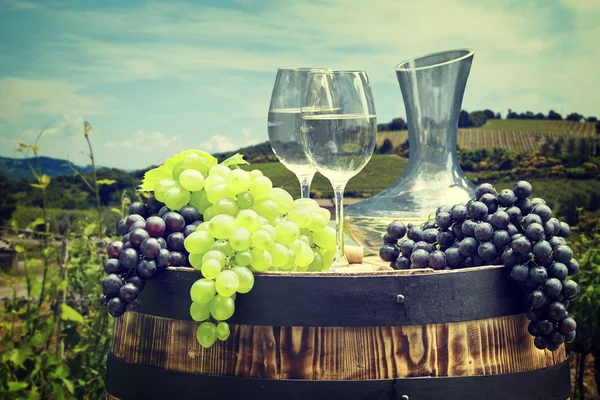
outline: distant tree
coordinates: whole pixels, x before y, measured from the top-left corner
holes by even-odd
[[[3,226],[11,219],[12,215],[16,208],[17,202],[11,193],[13,193],[15,188],[14,181],[9,180],[8,178],[1,174],[0,175],[0,193],[2,193],[2,196],[0,196],[0,226]]]
[[[545,115],[542,113],[537,113],[534,118],[538,120],[543,120],[545,119]]]
[[[401,130],[405,130],[407,129],[407,125],[403,118],[399,118],[394,118],[389,125],[389,130],[392,131]]]
[[[501,115],[498,111],[498,113],[496,113],[495,119],[501,119]]]
[[[597,117],[593,116],[590,116],[586,118],[587,122],[598,122],[598,121]]]
[[[551,137],[546,137],[546,139],[540,148],[540,151],[542,155],[547,156],[551,155],[552,149],[553,149],[554,141]]]
[[[510,109],[509,108],[506,118],[509,119],[517,119],[521,116],[519,114],[515,112]]]
[[[378,132],[389,131],[389,123],[382,123],[377,125],[377,130]]]
[[[468,115],[469,121],[469,126],[472,127],[479,127],[485,125],[488,119],[485,112],[483,111],[476,111],[474,112],[473,112]]]
[[[378,153],[381,154],[390,154],[393,150],[393,145],[390,139],[386,138],[382,144],[380,148],[379,146]]]
[[[595,126],[596,132],[598,134],[600,134],[600,122],[597,122]]]
[[[578,113],[570,113],[566,118],[567,121],[571,121],[578,122],[582,120],[584,118],[583,115],[582,115]]]
[[[488,120],[489,119],[494,119],[495,117],[495,115],[493,111],[489,109],[488,109],[483,110]]]
[[[470,123],[469,118],[469,114],[467,111],[463,110],[462,109],[459,116],[458,127],[461,128],[466,128],[470,126],[469,123]]]
[[[552,120],[562,120],[562,116],[558,113],[553,110],[550,110],[548,115],[547,119]]]

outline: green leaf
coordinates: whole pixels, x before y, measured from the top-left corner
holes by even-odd
[[[25,249],[24,248],[21,244],[15,246],[15,251],[18,253],[23,253]]]
[[[223,161],[224,162],[220,163],[226,166],[238,165],[249,164],[246,160],[243,159],[243,155],[239,154],[241,153],[236,153],[236,154]]]
[[[121,212],[121,210],[117,208],[114,208],[114,207],[110,209],[112,211],[120,215],[122,215]]]
[[[27,388],[28,384],[25,382],[8,382],[8,391],[11,392],[16,392],[24,389]]]
[[[37,334],[33,335],[29,341],[29,343],[30,345],[35,347],[44,342],[46,338],[45,338],[44,334],[40,333],[35,333]]]
[[[74,309],[66,304],[61,305],[62,312],[61,310],[61,319],[66,320],[73,321],[79,323],[83,323],[84,321],[83,316],[78,312]]]
[[[26,360],[32,353],[31,347],[27,344],[21,344],[17,349],[13,349],[9,357],[10,361],[12,361],[16,368],[20,368]]]
[[[44,224],[45,220],[41,217],[39,217],[37,218],[29,224],[27,228],[30,229],[34,229],[38,226]]]
[[[72,381],[66,379],[62,379],[63,384],[67,387],[67,389],[72,395],[74,392],[74,385]]]
[[[45,189],[47,185],[37,184],[32,184],[34,183],[30,184],[30,186],[35,187],[33,188]]]
[[[57,290],[60,291],[61,291],[67,288],[68,284],[68,281],[66,280],[62,281],[57,285]]]
[[[52,383],[52,389],[54,397],[57,400],[61,400],[65,398],[64,394],[64,390],[61,385],[54,383]]]
[[[96,229],[97,225],[95,223],[91,223],[85,227],[84,232],[83,231],[84,236],[89,236],[93,234]]]
[[[100,179],[102,180],[98,180],[95,182],[99,185],[111,185],[117,182],[116,180],[108,179]]]
[[[46,186],[50,183],[51,179],[48,175],[44,174],[40,177],[39,182],[39,183]]]

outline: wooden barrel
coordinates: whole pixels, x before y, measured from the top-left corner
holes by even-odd
[[[502,267],[480,267],[453,271],[407,271],[305,274],[268,273],[257,274],[253,290],[245,295],[238,295],[229,339],[204,350],[196,341],[197,324],[189,316],[189,287],[199,276],[198,271],[171,268],[161,272],[146,284],[139,312],[128,312],[117,320],[112,347],[108,356],[107,393],[117,399],[196,399],[211,395],[219,399],[399,399],[406,400],[473,399],[500,400],[513,399],[566,400],[571,393],[569,367],[564,346],[554,352],[536,349],[528,332],[521,295]]]

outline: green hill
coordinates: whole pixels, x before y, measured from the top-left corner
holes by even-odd
[[[26,160],[21,158],[0,157],[0,172],[6,176],[16,179],[22,179],[33,180],[34,177]],[[73,173],[73,171],[67,164],[67,160],[48,157],[40,156],[39,161],[41,169],[44,173],[52,177],[55,176],[68,175]],[[80,172],[90,172],[92,167],[88,165],[84,167],[71,164],[73,167]]]

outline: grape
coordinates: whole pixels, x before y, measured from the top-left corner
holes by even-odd
[[[138,288],[133,284],[131,283],[127,283],[122,286],[121,287],[119,291],[119,298],[124,301],[126,302],[130,302],[137,298],[139,293],[139,292]]]
[[[484,195],[485,194],[490,194],[494,195],[495,194],[495,190],[491,184],[487,183],[484,183],[480,185],[475,189],[475,198],[478,199]]]
[[[433,250],[429,255],[428,265],[432,268],[436,270],[443,269],[446,265],[446,258],[445,253],[440,250]]]
[[[104,278],[102,284],[103,290],[103,294],[109,297],[114,297],[118,295],[120,289],[123,285],[123,281],[118,275],[114,274],[110,274]]]
[[[270,247],[274,242],[270,234],[264,230],[260,229],[253,233],[251,237],[251,241],[255,248],[262,249],[266,249]]]
[[[219,199],[224,198],[228,198],[235,199],[236,195],[231,191],[227,187],[224,183],[210,188],[206,188],[207,199],[212,203],[216,203]]]
[[[122,241],[113,241],[108,245],[107,250],[107,254],[109,258],[118,259],[119,256],[121,252],[124,248],[124,245]]]
[[[553,255],[555,260],[564,264],[568,263],[572,258],[573,257],[573,253],[570,247],[566,245],[561,244],[555,248],[554,249]]]
[[[543,291],[539,290],[534,290],[528,297],[528,301],[530,306],[534,309],[538,309],[543,307],[546,303],[547,302],[547,298]]]
[[[560,322],[559,325],[560,332],[564,333],[562,334],[567,334],[571,333],[575,331],[577,326],[576,322],[573,318],[567,317]]]
[[[217,326],[217,338],[222,341],[224,341],[228,339],[230,335],[230,330],[229,325],[225,322],[220,322]]]
[[[170,251],[167,249],[160,249],[158,255],[155,260],[158,269],[159,268],[164,268],[170,265],[171,259],[170,255]]]
[[[556,278],[562,281],[563,280],[568,276],[568,270],[566,265],[562,263],[557,262],[553,262],[548,269],[549,276],[555,278]]]
[[[220,185],[225,185],[226,188],[226,182],[224,177],[219,175],[214,175],[214,174],[205,178],[204,190],[207,192]]]
[[[379,253],[379,255],[382,260],[388,262],[395,262],[399,255],[399,250],[396,246],[392,245],[384,245],[380,248]]]
[[[437,229],[433,228],[428,228],[423,231],[422,237],[422,241],[423,241],[430,244],[434,244],[437,240],[437,235],[439,231]],[[397,244],[395,243],[389,243],[392,244]]]
[[[247,267],[243,266],[236,266],[231,269],[237,276],[239,284],[238,285],[237,292],[242,294],[247,293],[251,290],[254,285],[254,276],[252,272]]]
[[[493,227],[497,229],[503,230],[507,228],[510,222],[510,218],[508,214],[506,212],[502,210],[498,210],[493,214],[491,216],[490,222]]]
[[[188,260],[191,266],[197,270],[200,270],[203,262],[203,258],[204,254],[194,253],[196,254],[189,254]]]
[[[252,257],[251,265],[254,269],[261,272],[265,271],[271,267],[272,263],[272,259],[270,253],[264,249],[260,249],[255,247],[251,251],[251,259]]]
[[[197,322],[201,322],[207,320],[210,316],[210,302],[202,303],[192,302],[190,309],[190,314],[193,320]]]
[[[295,262],[298,267],[305,267],[309,265],[314,259],[314,254],[312,250],[309,245],[302,241],[296,240],[290,246],[294,251],[296,255]]]
[[[148,210],[149,215],[153,215],[158,213],[160,209],[164,206],[164,204],[160,202],[153,196],[148,199],[146,206]]]
[[[447,265],[454,268],[459,267],[464,261],[464,257],[461,253],[459,249],[455,247],[452,247],[445,250],[446,260]]]
[[[288,192],[281,188],[273,188],[269,197],[277,203],[281,214],[286,214],[295,206],[293,198]]]
[[[130,302],[126,303],[126,310],[129,311],[137,311],[139,308],[141,304],[140,300],[138,297]]]
[[[528,197],[532,194],[532,187],[530,183],[526,181],[518,181],[513,187],[513,191],[518,199],[524,199]]]
[[[260,221],[259,216],[254,210],[241,210],[236,218],[236,225],[245,229],[252,233],[259,229],[260,225]]]
[[[121,316],[125,313],[126,309],[126,303],[117,297],[114,297],[109,300],[107,304],[107,308],[110,314],[115,318],[117,318]]]
[[[529,272],[529,276],[532,281],[537,284],[541,284],[547,279],[548,275],[547,271],[545,268],[538,266],[538,267],[531,268]]]
[[[250,172],[250,176],[251,180],[253,180],[258,177],[263,175],[262,171],[258,170],[259,169],[255,169],[251,171]]]
[[[212,204],[208,201],[205,189],[196,192],[192,192],[189,201],[189,205],[195,207],[199,213],[203,213]]]
[[[250,265],[252,261],[252,257],[250,252],[248,251],[242,251],[235,254],[235,261],[237,265],[242,266],[246,266]]]
[[[324,266],[323,257],[317,250],[311,252],[313,252],[313,261],[309,264],[308,269],[309,272],[317,272],[322,271]]]
[[[156,238],[161,237],[165,231],[166,227],[165,221],[161,218],[157,216],[151,216],[146,220],[145,225],[145,229],[151,237]]]
[[[191,197],[190,191],[185,189],[181,187],[173,187],[167,191],[164,195],[164,200],[167,207],[172,210],[180,210],[184,206],[188,204]]]
[[[537,223],[533,223],[526,227],[525,234],[527,238],[534,242],[536,242],[545,239],[544,230],[543,226]]]
[[[556,321],[562,321],[567,316],[567,312],[565,306],[559,302],[555,301],[548,305],[547,311],[546,311],[548,316],[553,320]]]
[[[135,228],[130,234],[129,239],[129,243],[131,243],[132,247],[136,249],[136,250],[139,249],[142,242],[150,237],[148,233],[148,232],[141,228]]]
[[[447,212],[445,211],[441,211],[436,217],[436,221],[439,227],[444,230],[449,228],[452,224],[452,220],[451,215]]]
[[[210,312],[213,318],[220,321],[227,320],[233,315],[235,308],[234,300],[230,297],[222,296],[218,294],[215,295],[210,304]]]
[[[573,258],[566,264],[566,265],[568,269],[568,275],[571,276],[577,275],[580,269],[580,266],[577,260]]]
[[[399,269],[400,270],[405,269],[409,269],[411,265],[410,259],[404,256],[399,256],[395,263],[395,269]]]
[[[440,213],[445,212],[449,213],[450,209],[451,208],[447,205],[441,205],[443,206],[439,206],[436,210],[435,216],[437,217]]]
[[[543,223],[545,223],[549,221],[551,217],[552,213],[551,209],[546,205],[544,204],[539,204],[534,206],[531,212],[535,215],[538,215],[541,219]],[[533,205],[533,200],[532,203]]]
[[[488,241],[492,238],[494,230],[493,229],[492,225],[486,222],[481,222],[479,223],[478,223],[474,230],[474,235],[476,239],[480,242],[484,242]]]
[[[248,209],[252,207],[254,203],[254,200],[252,196],[249,192],[246,192],[239,194],[236,201],[240,209]]]
[[[170,211],[168,207],[166,206],[162,206],[157,215],[161,218],[163,218],[166,213]]]
[[[410,239],[406,239],[406,240],[401,241],[399,245],[399,248],[403,256],[409,258],[412,253],[415,243],[414,241]]]
[[[186,238],[185,237],[183,233],[179,232],[176,232],[169,235],[168,236],[166,240],[168,248],[173,251],[180,251],[184,249],[184,242]]]
[[[122,272],[123,270],[118,260],[116,259],[107,259],[104,264],[104,270],[106,274],[118,274]]]
[[[551,278],[547,280],[546,280],[543,285],[543,289],[546,295],[552,298],[554,298],[558,297],[561,293],[562,289],[562,286],[561,281],[555,278]]]
[[[189,224],[191,225],[186,225],[183,231],[184,238],[190,235],[192,233],[196,231],[197,227],[197,225],[195,225]]]
[[[529,269],[524,265],[515,265],[512,269],[510,274],[512,279],[519,282],[525,282],[527,279],[529,275]]]
[[[477,253],[478,243],[476,239],[471,237],[466,237],[460,242],[459,249],[462,255],[467,256],[471,256]]]
[[[124,236],[126,233],[127,235],[128,229],[126,223],[127,220],[126,219],[122,219],[118,221],[116,229],[118,234],[122,236]]]
[[[236,273],[230,270],[223,270],[218,275],[216,279],[216,284],[215,286],[218,294],[222,296],[227,297],[232,296],[238,290],[239,284],[239,279]],[[215,261],[217,264],[219,263]]]
[[[545,320],[540,320],[538,323],[538,327],[540,334],[544,336],[548,336],[553,330],[554,328],[554,324],[548,320],[544,319]]]
[[[515,194],[512,190],[508,189],[503,189],[505,190],[500,191],[498,195],[498,204],[502,207],[512,207],[515,202],[517,198]]]
[[[495,258],[497,254],[496,251],[496,247],[490,242],[485,242],[481,244],[480,244],[478,248],[478,254],[482,259],[487,261],[491,260]]]
[[[309,226],[312,220],[311,211],[306,207],[293,207],[288,213],[288,220],[293,222],[297,224],[299,228],[305,228]]]
[[[548,340],[545,337],[541,336],[536,336],[534,340],[534,343],[535,347],[541,350],[543,350],[547,348],[549,343],[548,344]]]
[[[470,218],[476,221],[481,221],[485,219],[488,214],[488,210],[487,206],[483,203],[478,201],[471,203],[468,210]],[[464,225],[463,227],[463,233],[464,231]]]
[[[142,259],[138,264],[136,268],[136,272],[139,276],[143,278],[148,279],[152,277],[156,271],[157,267],[155,262],[154,260],[150,260]]]
[[[252,208],[257,214],[265,218],[270,222],[273,222],[279,215],[279,211],[278,206],[276,202],[268,198],[264,198],[256,199]]]
[[[235,224],[236,220],[233,216],[225,214],[221,214],[213,217],[209,223],[209,234],[218,239],[227,239],[231,235],[235,228]]]
[[[412,253],[410,257],[411,264],[416,268],[425,268],[428,266],[429,262],[429,253],[425,250],[421,249],[417,249],[412,252]]]
[[[462,233],[466,236],[470,237],[474,237],[474,233],[475,227],[478,225],[476,221],[471,220],[467,220],[462,223],[461,227]]]
[[[130,270],[136,267],[138,263],[139,259],[138,253],[135,249],[131,248],[127,248],[122,251],[119,257],[119,262],[122,267],[128,270]]]
[[[288,246],[298,238],[300,234],[300,230],[298,226],[294,222],[288,221],[284,221],[275,227],[276,235],[276,241],[284,245]],[[331,238],[326,237],[326,229],[319,233],[314,233],[319,239],[314,236],[315,243],[323,248],[325,247],[318,243],[323,243]],[[335,235],[334,240],[333,248],[335,248]]]
[[[172,179],[164,179],[157,182],[154,187],[154,194],[157,200],[161,202],[165,203],[165,195],[167,191],[171,189],[179,186],[178,182]]]
[[[127,277],[126,283],[133,284],[138,289],[138,293],[142,291],[144,288],[146,283],[144,279],[142,277],[135,275],[133,275],[128,278]]]
[[[165,239],[161,237],[160,237],[158,238],[157,239],[157,240],[159,243],[161,247],[161,249],[165,249],[167,248],[167,244]]]
[[[148,238],[143,241],[140,246],[140,252],[142,256],[153,259],[157,257],[161,248],[160,243],[154,238]]]
[[[393,221],[388,225],[387,230],[387,234],[392,238],[397,240],[401,239],[405,236],[407,232],[407,228],[405,224],[403,222],[399,221]]]
[[[562,237],[565,238],[569,237],[571,233],[570,226],[564,222],[560,222],[560,230],[558,230],[557,234]]]
[[[334,227],[326,226],[323,231],[319,232],[315,232],[313,236],[314,243],[321,248],[325,250],[335,250],[336,246],[336,233]],[[280,243],[284,244],[279,237],[281,231],[277,230],[277,239]],[[283,223],[276,227],[276,229],[283,224]]]
[[[198,280],[191,286],[190,293],[191,298],[193,302],[203,303],[207,303],[211,301],[216,294],[215,282],[211,280],[203,278],[203,279]]]
[[[557,331],[553,331],[548,337],[549,342],[554,345],[557,346],[563,344],[565,340],[565,336],[559,332]]]
[[[325,216],[323,213],[317,212],[313,212],[311,221],[307,227],[310,231],[315,232],[321,232],[326,227],[329,222],[330,215]],[[330,213],[325,209],[318,209],[326,211],[328,215]]]
[[[456,239],[454,234],[450,231],[439,231],[437,235],[437,242],[442,246],[448,247],[452,245]]]
[[[574,331],[570,333],[565,335],[565,343],[570,343],[574,341],[576,337],[576,332]]]
[[[193,223],[200,219],[200,214],[196,207],[195,207],[191,205],[186,205],[182,207],[180,211],[180,215],[184,218],[185,224],[188,225]]]
[[[552,249],[551,245],[547,242],[547,241],[543,240],[536,243],[533,247],[533,253],[535,257],[539,259],[543,259],[551,255]]]
[[[170,262],[171,266],[176,267],[182,267],[187,265],[187,259],[186,255],[182,252],[178,251],[171,251],[170,254]]]
[[[414,226],[414,227],[408,230],[408,237],[416,242],[424,240],[423,239],[423,235],[424,231],[421,227],[417,226]]]
[[[495,245],[497,249],[501,250],[505,248],[510,242],[511,238],[508,232],[503,230],[498,230],[493,233],[491,242]]]
[[[209,171],[209,176],[213,176],[215,175],[220,176],[224,178],[225,178],[233,171],[228,167],[224,165],[220,164],[212,167]]]
[[[194,153],[188,153],[185,157],[181,163],[181,167],[185,170],[186,169],[194,169],[200,172],[205,176],[206,176],[210,167],[210,163],[204,156]]]
[[[544,231],[546,238],[551,238],[554,234],[554,225],[552,222],[548,221],[544,223]]]
[[[537,336],[539,333],[539,329],[537,323],[533,322],[530,322],[528,325],[528,330],[529,334],[533,336]]]
[[[265,198],[269,196],[271,192],[272,188],[272,183],[270,179],[264,176],[258,176],[252,180],[249,187],[249,191],[255,201],[259,199]]]
[[[520,199],[515,202],[515,206],[519,208],[522,214],[525,215],[529,214],[532,208],[532,207],[531,203],[529,199]]]
[[[233,216],[237,214],[239,208],[235,200],[230,198],[224,198],[217,201],[212,207],[213,215],[226,214]]]
[[[273,243],[273,245],[267,249],[271,255],[272,261],[272,266],[278,268],[284,266],[288,263],[289,259],[289,255],[288,248],[282,244],[278,243]]]
[[[432,246],[424,241],[418,241],[420,242],[416,242],[413,247],[413,251],[418,249],[422,249],[427,251],[429,253],[433,251],[433,246]]]
[[[566,280],[562,282],[562,291],[564,295],[568,298],[572,298],[578,294],[578,286],[576,282],[571,280]]]
[[[251,181],[249,173],[241,169],[236,169],[227,174],[225,178],[226,184],[229,190],[236,194],[248,191]]]
[[[491,215],[495,213],[498,209],[498,203],[497,198],[493,195],[495,194],[486,193],[479,198],[479,202],[484,203],[482,204],[486,205],[488,214]]]
[[[216,250],[221,252],[227,256],[229,257],[233,254],[233,250],[229,244],[230,243],[226,240],[218,240],[214,242],[214,243],[211,247],[212,250]]]
[[[459,223],[462,222],[467,219],[468,215],[468,213],[467,209],[464,205],[460,204],[453,206],[450,210],[450,215],[452,220]]]
[[[184,230],[185,224],[185,220],[182,215],[178,213],[173,211],[169,211],[163,216],[166,226],[166,232],[169,233],[176,232],[180,232]]]
[[[196,337],[198,342],[201,346],[205,348],[209,348],[216,342],[217,338],[217,330],[215,325],[211,322],[203,322],[198,328],[196,333]]]
[[[222,270],[222,265],[218,260],[212,259],[208,259],[202,263],[201,270],[202,275],[207,279],[214,280],[218,277]]]
[[[128,230],[128,232],[132,230],[132,226],[137,222],[144,222],[145,225],[145,219],[141,216],[137,214],[132,214],[127,217],[125,223]]]
[[[513,240],[511,244],[511,247],[514,252],[519,255],[524,255],[528,254],[531,249],[531,243],[526,237],[520,236],[522,237],[514,238],[513,236]]]
[[[203,189],[205,181],[203,175],[199,171],[192,169],[185,169],[179,176],[179,182],[183,189],[191,192],[196,191]],[[165,195],[165,201],[168,206],[167,200],[168,196],[168,191]]]

